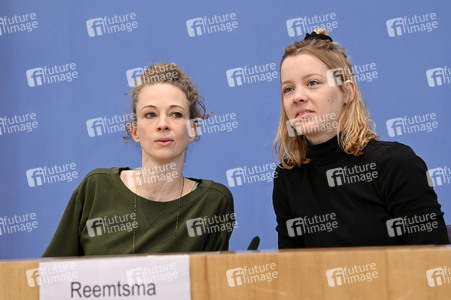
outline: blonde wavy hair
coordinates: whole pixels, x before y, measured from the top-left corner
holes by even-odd
[[[338,143],[345,153],[357,156],[363,154],[363,150],[370,141],[379,137],[375,132],[375,124],[370,118],[368,110],[363,102],[360,90],[354,79],[355,91],[355,96],[349,103],[345,105],[341,114],[338,119],[337,134]],[[346,68],[350,72],[341,72],[335,75],[340,76],[343,83],[347,80],[353,80],[354,76],[351,62],[346,54],[346,50],[337,43],[319,39],[311,39],[309,40],[297,41],[286,48],[280,64],[280,68],[287,57],[294,56],[301,54],[309,54],[321,60],[329,69]],[[277,135],[274,142],[274,149],[281,167],[285,169],[290,169],[306,164],[310,161],[307,157],[307,146],[303,135],[290,136],[287,126],[288,117],[283,104],[283,95],[282,93],[281,114]],[[317,28],[314,32],[327,35],[328,33],[325,29]],[[343,85],[337,84],[342,91],[344,91]]]

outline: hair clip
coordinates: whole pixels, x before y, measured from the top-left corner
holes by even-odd
[[[322,34],[318,34],[315,32],[310,33],[312,34],[306,33],[304,40],[315,40],[313,39],[326,40],[332,42],[333,42],[332,38],[330,36],[320,33]]]

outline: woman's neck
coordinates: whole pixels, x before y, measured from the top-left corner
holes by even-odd
[[[324,143],[328,141],[332,138],[336,136],[336,133],[334,132],[324,132],[324,134],[319,134],[310,136],[306,136],[307,141],[311,144],[314,145],[316,145]]]
[[[149,159],[143,159],[142,165],[142,169],[137,171],[139,175],[135,177],[138,181],[136,186],[137,188],[137,194],[147,199],[155,201],[165,202],[177,199],[184,195],[188,185],[183,176],[184,157],[179,158],[171,161],[153,161]]]

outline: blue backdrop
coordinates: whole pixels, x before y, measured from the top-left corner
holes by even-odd
[[[396,140],[410,146],[426,161],[447,222],[451,224],[451,173],[449,168],[451,145],[449,138],[450,118],[451,62],[449,54],[451,22],[451,1],[356,1],[293,1],[214,1],[96,1],[84,2],[3,0],[0,4],[0,143],[1,147],[0,164],[3,170],[0,175],[0,259],[40,257],[53,235],[72,192],[90,170],[100,167],[124,166],[139,167],[141,162],[139,146],[132,144],[122,144],[123,122],[129,112],[131,98],[125,95],[146,66],[159,61],[175,62],[193,78],[206,101],[207,109],[218,116],[202,127],[201,141],[191,144],[188,151],[184,175],[215,180],[228,186],[233,193],[238,226],[231,237],[230,250],[245,249],[253,235],[261,236],[261,249],[277,248],[276,224],[272,204],[272,144],[276,133],[280,110],[279,64],[284,48],[318,26],[327,28],[334,39],[346,47],[354,65],[358,80],[382,140]],[[258,170],[259,180],[233,176],[235,170]],[[17,223],[14,229],[5,225],[5,221]]]

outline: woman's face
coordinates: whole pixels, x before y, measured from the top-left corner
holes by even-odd
[[[336,135],[336,127],[344,106],[353,98],[354,84],[350,81],[346,81],[343,86],[345,93],[336,84],[332,86],[328,84],[327,72],[329,69],[320,59],[308,54],[299,54],[287,57],[282,64],[281,68],[282,96],[283,105],[290,123],[295,127],[298,133],[304,135],[311,143],[316,144],[322,143],[330,139]]]
[[[189,104],[185,94],[181,89],[170,84],[164,83],[145,86],[139,93],[136,110],[137,126],[132,126],[131,132],[135,141],[141,143],[143,158],[146,156],[156,163],[164,163],[176,160],[179,158],[183,159],[189,143],[194,140],[195,135],[190,137],[188,133],[187,122],[189,119]]]

